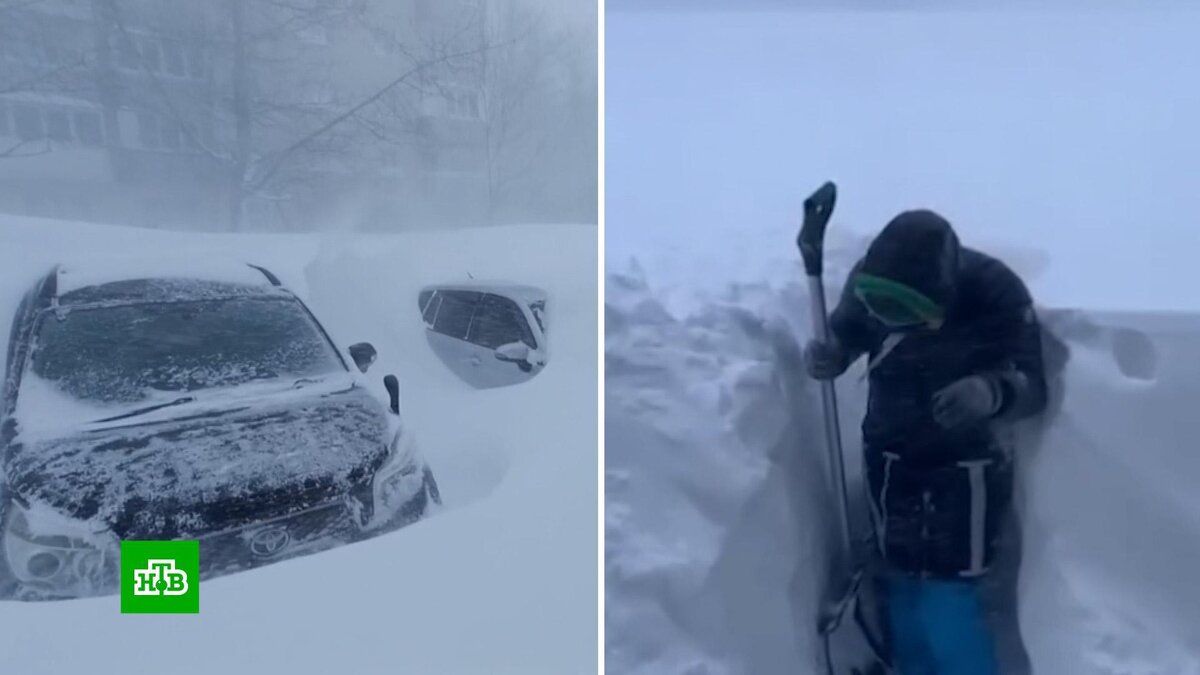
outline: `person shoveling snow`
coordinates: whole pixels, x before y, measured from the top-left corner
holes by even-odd
[[[900,675],[997,675],[996,651],[985,617],[979,590],[994,561],[998,531],[1013,498],[1013,450],[999,430],[1003,424],[1042,413],[1047,399],[1039,325],[1030,294],[1021,278],[998,259],[961,245],[951,225],[935,212],[919,210],[902,213],[888,223],[851,271],[838,304],[829,318],[830,339],[814,339],[804,348],[807,373],[820,381],[838,378],[860,355],[868,355],[869,390],[867,412],[862,424],[864,457],[877,542],[886,567],[882,580],[893,662]]]

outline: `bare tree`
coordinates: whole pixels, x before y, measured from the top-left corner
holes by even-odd
[[[484,147],[489,221],[495,222],[498,215],[511,201],[514,184],[531,170],[537,154],[533,137],[538,129],[533,114],[538,95],[544,89],[545,63],[549,55],[538,52],[544,19],[541,14],[514,4],[509,4],[498,9],[489,22],[488,33],[508,36],[513,42],[504,49],[488,55],[484,59],[481,113],[484,127]]]
[[[498,4],[488,26],[492,40],[506,45],[486,55],[482,91],[488,202],[491,222],[513,218],[552,217],[564,212],[561,202],[581,199],[577,196],[564,197],[564,176],[596,175],[596,76],[594,64],[589,68],[585,56],[595,49],[595,42],[570,29],[555,25],[542,10],[519,2]]]
[[[196,101],[181,101],[179,92],[164,85],[160,76],[147,66],[144,71],[152,84],[147,103],[181,130],[191,146],[200,150],[227,175],[230,229],[240,229],[248,198],[285,203],[325,182],[334,166],[366,170],[380,153],[371,151],[372,144],[393,143],[419,132],[418,116],[406,99],[429,90],[427,85],[441,73],[469,67],[489,46],[458,26],[437,40],[431,34],[399,37],[380,30],[369,3],[332,0],[226,0],[211,17],[212,24],[203,38],[206,49],[227,59],[222,79],[228,88],[205,102],[198,117]],[[336,31],[360,32],[385,54],[361,69],[362,63],[330,53],[323,61],[317,44]],[[119,33],[130,33],[123,0],[106,0]],[[196,117],[212,119],[225,134],[205,135]],[[380,73],[377,77],[364,79],[354,68]]]

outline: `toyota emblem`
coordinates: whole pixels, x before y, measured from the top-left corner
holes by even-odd
[[[290,535],[285,528],[276,526],[264,529],[256,533],[250,541],[250,549],[253,554],[260,557],[272,557],[283,551],[290,542]]]

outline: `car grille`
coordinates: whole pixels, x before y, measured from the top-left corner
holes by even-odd
[[[251,568],[304,554],[316,552],[351,541],[356,531],[352,509],[344,502],[340,501],[319,506],[278,518],[258,522],[239,528],[200,537],[200,562],[202,579]]]

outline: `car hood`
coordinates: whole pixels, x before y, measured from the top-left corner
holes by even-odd
[[[174,419],[82,432],[58,439],[15,440],[6,454],[4,468],[12,491],[30,503],[41,502],[69,516],[112,529],[119,538],[192,538],[303,510],[369,489],[374,472],[384,462],[390,440],[387,414],[382,405],[361,386],[348,386],[338,391],[270,397],[237,408],[190,414],[183,411]]]

